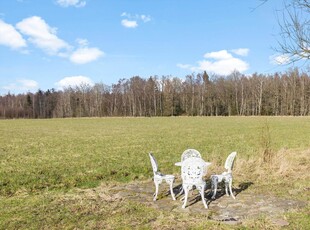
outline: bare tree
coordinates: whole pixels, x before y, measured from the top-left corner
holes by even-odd
[[[280,53],[284,55],[289,63],[295,62],[300,60],[304,60],[308,61],[310,58],[310,0],[291,0],[290,2],[285,4],[285,8],[282,14],[282,18],[279,18],[280,32],[280,37],[278,41],[278,47],[274,49]]]
[[[310,58],[310,0],[284,0],[284,10],[280,10],[281,14],[278,18],[280,29],[278,42],[278,46],[274,48],[275,51],[282,54],[283,58],[277,62],[281,64],[288,63],[288,64],[293,63],[297,61],[302,60],[308,61]],[[252,10],[254,10],[271,0],[259,0],[260,4]]]

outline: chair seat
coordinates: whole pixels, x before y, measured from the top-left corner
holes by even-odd
[[[164,175],[164,178],[167,179],[174,179],[176,177],[173,175],[167,174],[169,175]]]
[[[167,175],[157,172],[154,176],[154,178],[158,178],[168,180],[172,180],[176,177],[173,175],[167,174]]]

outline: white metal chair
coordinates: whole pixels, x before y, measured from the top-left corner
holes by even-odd
[[[201,196],[202,201],[206,209],[208,207],[204,197],[204,192],[206,184],[206,183],[203,178],[203,177],[207,172],[207,167],[212,163],[206,162],[200,158],[194,157],[190,157],[183,161],[181,169],[182,185],[185,195],[185,199],[182,208],[185,208],[188,198],[189,191],[195,187],[199,192]]]
[[[170,188],[170,192],[173,199],[174,201],[175,199],[175,197],[173,191],[173,183],[175,179],[175,176],[173,175],[166,175],[161,173],[158,169],[158,165],[156,160],[153,154],[151,153],[149,153],[150,160],[152,165],[154,176],[154,178],[153,178],[156,190],[155,191],[153,200],[156,201],[158,194],[159,186],[162,182],[164,180],[169,184]]]
[[[229,196],[228,191],[228,186],[229,188],[230,194],[235,200],[235,197],[232,191],[232,183],[233,179],[232,175],[232,171],[235,157],[236,157],[237,152],[232,152],[227,158],[225,162],[225,169],[228,171],[221,173],[223,174],[216,175],[212,175],[211,178],[211,191],[214,190],[213,193],[212,199],[215,199],[216,194],[217,190],[218,183],[224,181],[225,185],[225,191],[227,196]]]
[[[182,166],[182,162],[187,159],[193,157],[201,158],[201,156],[200,152],[194,149],[187,149],[182,153],[181,158],[181,162],[178,162],[174,164],[177,166]],[[183,191],[183,187],[181,187],[180,190],[177,195],[181,194],[184,190]],[[185,198],[183,197],[181,200],[182,200]]]

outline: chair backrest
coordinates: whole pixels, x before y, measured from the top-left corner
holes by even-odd
[[[229,171],[227,172],[231,172],[233,168],[234,160],[236,156],[237,152],[232,152],[227,158],[225,162],[225,169]]]
[[[151,153],[149,153],[149,155],[153,171],[154,175],[157,171],[158,173],[158,165],[156,160],[153,154]]]
[[[191,157],[193,158],[188,158],[183,161],[182,164],[181,171],[181,175],[183,183],[187,183],[192,184],[200,183],[203,181],[203,177],[207,172],[207,167],[212,163],[206,162],[201,158],[195,157]]]
[[[181,160],[182,162],[187,159],[191,157],[201,158],[201,156],[200,152],[194,149],[188,149],[184,151],[181,156]]]

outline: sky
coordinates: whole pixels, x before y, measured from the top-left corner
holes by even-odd
[[[265,74],[285,71],[289,66],[281,64],[287,60],[272,49],[277,46],[277,38],[279,27],[276,11],[283,8],[282,1],[271,0],[260,6],[261,1],[256,0],[98,0],[0,0],[0,95],[32,92],[54,88],[58,90],[83,83],[91,85],[98,83],[109,85],[116,84],[121,78],[129,79],[134,76],[145,78],[152,76],[167,76],[183,78],[189,74],[207,71],[208,74],[227,75],[235,70],[247,75],[255,73]]]

